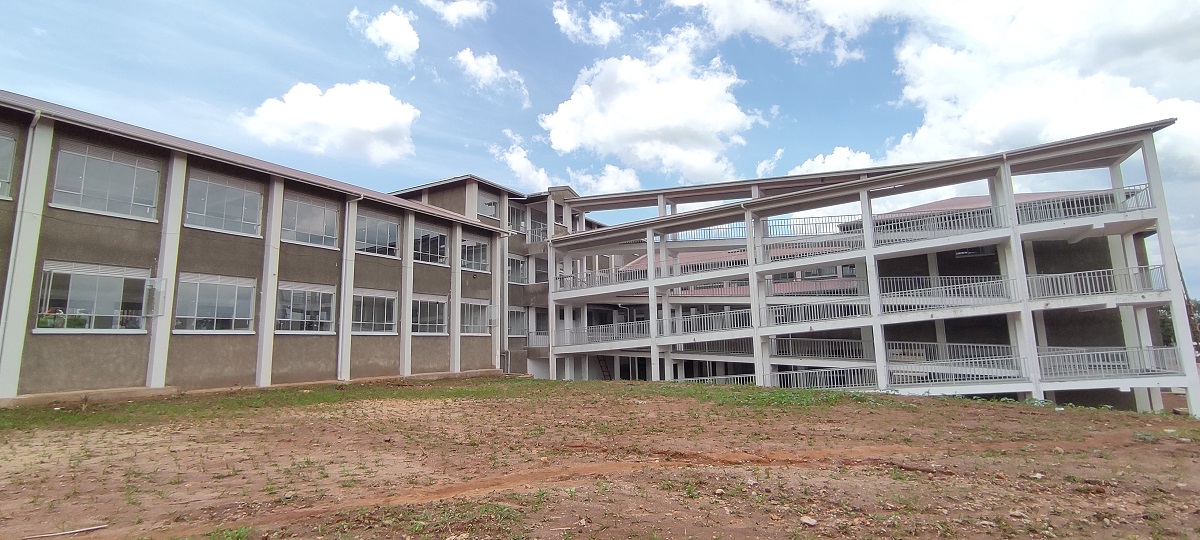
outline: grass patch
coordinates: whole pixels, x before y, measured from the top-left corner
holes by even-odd
[[[467,501],[453,501],[423,505],[366,507],[355,510],[338,512],[325,522],[316,526],[316,530],[325,535],[336,535],[340,537],[389,538],[444,538],[448,535],[468,534],[471,538],[480,537],[508,537],[523,528],[523,515],[516,508],[494,503],[479,503]],[[286,537],[298,533],[304,536],[304,531],[284,531],[268,534],[267,538]]]

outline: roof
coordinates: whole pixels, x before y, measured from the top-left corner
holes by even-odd
[[[391,192],[391,195],[402,196],[417,193],[426,189],[453,185],[466,182],[472,180],[522,198],[528,197],[525,193],[521,192],[500,184],[488,180],[473,174],[468,174],[457,176]]]
[[[504,232],[500,229],[468,218],[460,214],[418,202],[404,199],[233,152],[133,125],[52,103],[5,91],[0,90],[0,106],[42,116],[56,121],[114,134],[123,137],[292,180],[391,206],[397,207],[495,232]]]

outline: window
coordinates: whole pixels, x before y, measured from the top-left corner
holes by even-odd
[[[104,212],[145,219],[155,220],[161,165],[159,160],[127,153],[95,145],[67,140],[63,140],[58,151],[52,203],[74,208]]]
[[[803,270],[802,274],[803,278],[813,278],[836,277],[838,274],[838,266],[830,266],[828,267],[824,267],[813,269]]]
[[[480,271],[489,271],[490,266],[489,261],[489,244],[488,240],[468,235],[464,235],[462,240],[461,255],[461,265],[463,269],[468,269]]]
[[[357,217],[355,250],[361,252],[370,253],[394,257],[398,255],[397,247],[399,226],[398,222],[381,216],[376,216],[369,213],[360,212]]]
[[[473,299],[464,298],[460,304],[461,318],[461,332],[465,334],[490,334],[489,317],[489,306],[487,300]]]
[[[180,330],[217,331],[242,330],[252,330],[255,298],[255,280],[251,278],[244,278],[181,273],[177,290],[174,329]]]
[[[510,230],[517,232],[523,232],[526,230],[525,219],[526,214],[523,208],[512,206],[510,200],[510,206],[508,210],[509,218],[509,222],[508,226]]]
[[[525,257],[509,255],[508,260],[508,282],[513,283],[524,284],[528,283],[527,260]]]
[[[534,258],[535,278],[535,283],[544,283],[549,281],[548,262],[546,259]]]
[[[414,295],[412,303],[412,332],[416,334],[446,334],[448,326],[447,322],[446,299],[441,297]]]
[[[352,326],[352,332],[388,333],[392,334],[396,333],[396,324],[395,319],[397,294],[392,291],[382,291],[355,288],[353,297]]]
[[[188,177],[186,205],[184,223],[191,226],[256,235],[261,235],[261,220],[263,196],[261,187],[240,179],[200,170],[191,170]]]
[[[11,195],[11,189],[16,141],[17,132],[16,128],[4,124],[0,124],[0,196],[7,197]]]
[[[37,328],[64,329],[130,330],[144,328],[143,308],[145,303],[146,282],[150,277],[150,270],[88,264],[45,261],[43,269]]]
[[[276,330],[306,332],[332,332],[334,319],[334,287],[332,286],[285,282],[280,282],[278,292]]]
[[[448,234],[446,230],[434,226],[419,223],[415,224],[414,240],[414,260],[438,264],[447,264],[447,252]]]
[[[478,215],[480,216],[499,219],[500,213],[500,199],[497,195],[480,190],[478,193],[477,199],[478,203]]]
[[[527,334],[527,313],[525,308],[510,308],[508,312],[508,336],[513,337],[525,337]]]
[[[848,265],[842,265],[842,277],[857,277],[857,270],[855,265],[852,264]]]
[[[285,191],[283,207],[281,239],[303,243],[333,247],[337,246],[337,224],[340,204],[322,199]]]

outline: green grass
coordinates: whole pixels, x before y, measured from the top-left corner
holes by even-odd
[[[480,378],[421,382],[388,382],[329,384],[269,389],[248,389],[230,392],[184,395],[116,403],[64,403],[47,406],[31,406],[0,410],[0,432],[55,427],[92,427],[112,425],[160,424],[185,419],[235,418],[259,413],[264,409],[295,407],[373,399],[425,400],[430,399],[502,399],[506,398],[551,399],[569,396],[603,395],[612,398],[649,398],[656,397],[689,398],[722,406],[741,406],[759,409],[823,407],[846,403],[883,404],[893,400],[888,396],[826,391],[783,389],[766,389],[748,386],[717,386],[631,382],[593,381],[572,383],[519,378]]]

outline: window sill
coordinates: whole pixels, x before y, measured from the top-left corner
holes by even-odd
[[[353,336],[397,336],[400,335],[396,332],[380,332],[358,331],[352,331],[351,334]]]
[[[413,332],[411,336],[422,337],[449,337],[449,333],[437,333],[417,332]]]
[[[483,273],[490,274],[491,272],[490,270],[486,269],[483,270],[465,267],[461,267],[461,271],[466,272]]]
[[[461,332],[459,336],[466,337],[491,337],[492,334],[490,333]]]
[[[72,211],[91,214],[150,223],[159,223],[158,219],[154,218],[147,218],[105,211],[77,207],[56,203],[48,203],[47,207],[63,210]]]
[[[90,329],[78,328],[74,329],[56,328],[34,328],[30,331],[35,334],[93,334],[128,335],[144,335],[148,333],[146,329]]]
[[[526,285],[530,284],[528,282],[512,281],[508,281],[507,283],[511,285]]]
[[[184,223],[182,226],[185,228],[219,233],[250,238],[261,239],[264,237],[260,234],[253,234],[216,228],[196,225]]]
[[[195,330],[178,329],[172,330],[172,334],[183,335],[253,335],[257,333],[253,330]]]
[[[415,263],[427,265],[432,266],[449,268],[451,266],[447,263],[440,263],[418,260],[420,259],[414,259]]]
[[[13,201],[12,197],[8,195],[0,195],[0,200],[5,201]]]
[[[293,240],[285,239],[280,238],[280,243],[292,244],[294,245],[318,248],[321,249],[336,251],[340,251],[340,248],[335,246],[329,246]]]
[[[402,257],[398,255],[387,255],[358,250],[356,249],[354,253],[357,255],[364,255],[372,257],[385,259],[397,261],[403,261]]]
[[[273,332],[277,335],[296,335],[329,336],[337,335],[335,331],[314,331],[292,330],[276,330]]]

